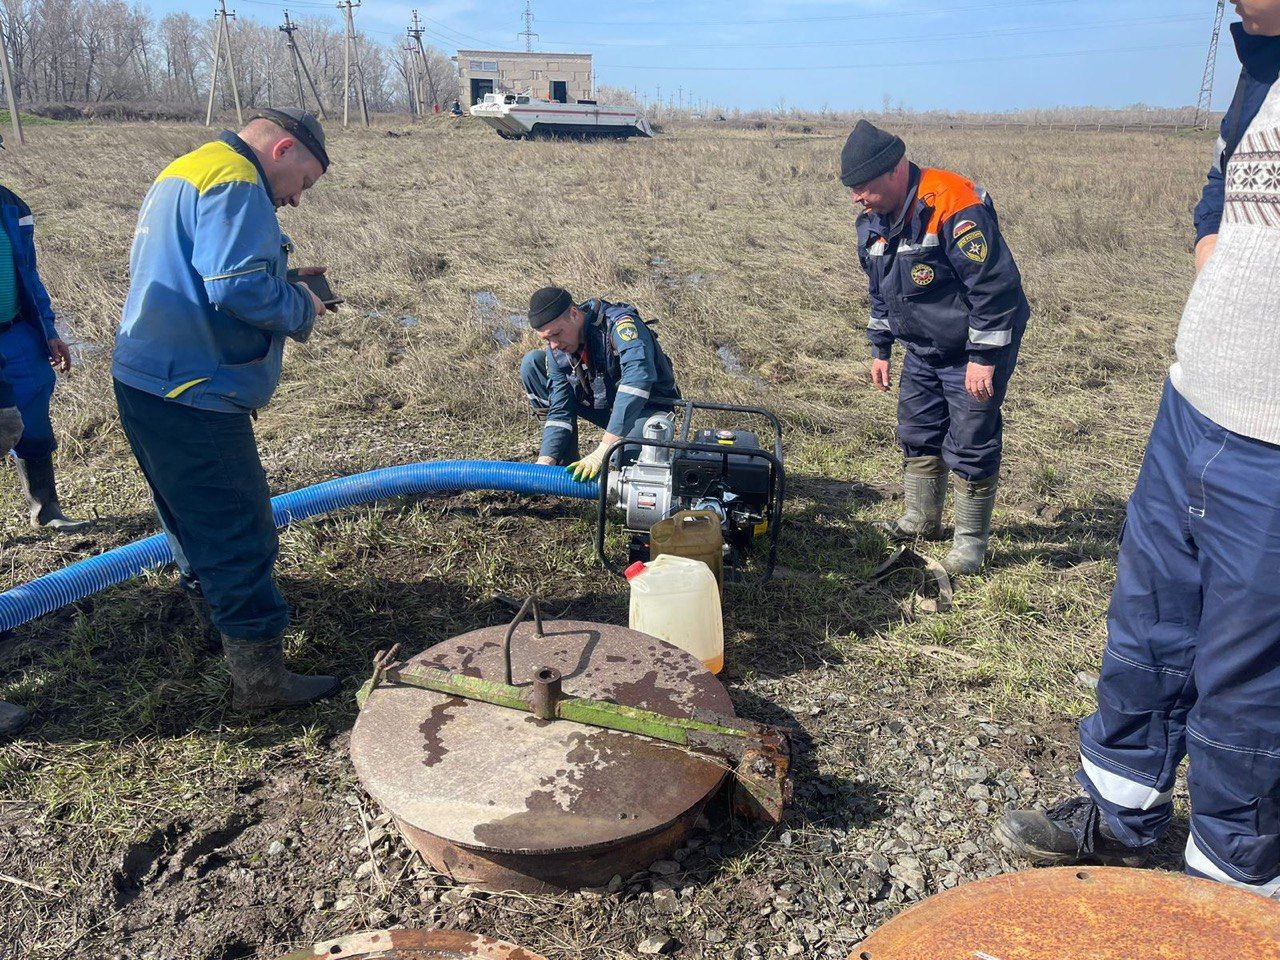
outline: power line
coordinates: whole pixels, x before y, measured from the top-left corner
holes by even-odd
[[[1198,41],[1136,47],[1066,51],[1016,55],[909,61],[900,60],[846,64],[783,66],[698,66],[646,64],[625,64],[605,63],[597,65],[615,69],[660,70],[666,72],[689,71],[712,72],[802,71],[847,70],[878,69],[958,64],[990,63],[1012,61],[1063,58],[1062,57],[1139,53],[1170,49],[1178,49],[1200,46]]]
[[[1077,33],[1090,28],[1139,26],[1158,24],[1174,24],[1201,20],[1201,15],[1193,14],[1178,17],[1158,16],[1121,20],[1114,19],[1075,23],[1068,25],[1015,27],[1005,30],[988,29],[970,33],[950,33],[935,39],[946,42],[962,39],[1005,38],[1061,33]],[[905,43],[918,44],[925,41],[918,35],[891,37],[830,40],[771,41],[726,43],[697,43],[661,42],[663,48],[690,49],[717,49],[864,46]],[[547,41],[545,45],[591,47],[598,46],[637,47],[635,42],[595,40],[578,40],[574,41]]]
[[[855,21],[917,17],[925,13],[944,15],[974,11],[1021,10],[1030,7],[1057,5],[1076,5],[1080,0],[1019,0],[1019,2],[1002,4],[981,3],[928,11],[916,9],[826,16],[752,19],[732,18],[733,25],[758,25]],[[611,26],[666,26],[679,27],[695,25],[711,25],[723,27],[729,22],[727,18],[703,20],[582,20],[543,18],[543,23],[557,23]]]

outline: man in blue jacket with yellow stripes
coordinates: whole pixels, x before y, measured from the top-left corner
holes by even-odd
[[[283,638],[290,614],[272,576],[279,547],[266,477],[257,450],[251,418],[271,398],[280,378],[285,340],[306,341],[325,306],[302,282],[291,282],[286,261],[292,245],[279,226],[276,210],[295,205],[328,168],[323,131],[315,117],[298,111],[262,109],[239,134],[228,132],[173,162],[156,179],[143,202],[131,255],[131,284],[115,346],[113,373],[121,423],[147,481],[187,591],[218,628],[233,684],[233,707],[250,712],[300,705],[334,693],[340,684],[335,677],[291,674],[283,665]]]
[[[650,415],[670,409],[680,398],[669,359],[658,344],[656,336],[632,305],[592,299],[579,306],[569,292],[560,287],[545,287],[531,296],[529,321],[546,348],[526,354],[521,366],[521,378],[534,411],[546,415],[538,464],[567,465],[577,480],[591,480],[601,471],[607,451],[621,439],[639,434]],[[593,452],[582,458],[578,449],[579,417],[603,429],[605,434]]]

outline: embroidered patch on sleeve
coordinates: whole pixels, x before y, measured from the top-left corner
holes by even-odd
[[[638,338],[638,331],[634,320],[626,319],[619,322],[615,329],[619,339],[625,342],[629,342]]]
[[[983,232],[977,229],[973,229],[961,236],[956,241],[957,246],[966,257],[975,263],[982,264],[987,261],[989,254],[989,248],[987,240]]]

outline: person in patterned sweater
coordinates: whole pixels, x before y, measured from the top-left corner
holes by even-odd
[[[1280,328],[1275,319],[1280,313],[1280,86],[1271,86],[1221,172],[1222,215],[1207,236],[1215,236],[1183,312],[1170,372],[1123,528],[1095,712],[1080,725],[1080,795],[1045,811],[1011,811],[998,825],[999,836],[1013,851],[1038,863],[1100,862],[1138,864],[1171,825],[1175,784],[1181,761],[1189,757],[1190,831],[1185,850],[1186,872],[1280,900],[1280,544]],[[1254,38],[1280,37],[1280,0],[1235,0],[1243,32]],[[1271,52],[1270,77],[1280,68],[1280,44],[1253,46]],[[1264,66],[1256,61],[1245,68],[1261,75]]]

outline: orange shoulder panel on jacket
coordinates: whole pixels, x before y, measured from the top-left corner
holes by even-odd
[[[973,182],[953,172],[925,167],[921,172],[917,196],[934,208],[927,232],[935,235],[942,224],[963,210],[984,202]]]

